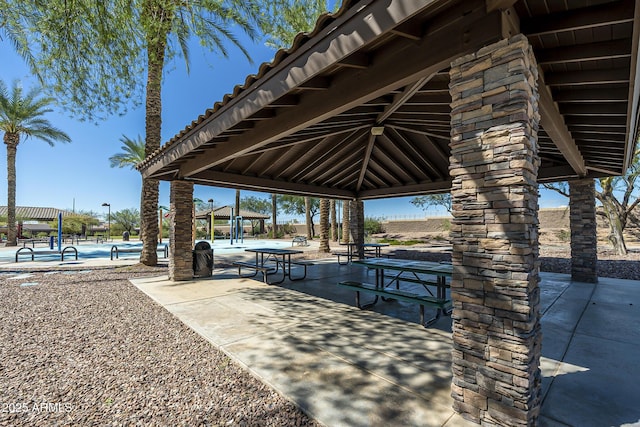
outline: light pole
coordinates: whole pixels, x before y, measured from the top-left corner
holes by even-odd
[[[214,222],[213,203],[213,199],[211,198],[207,201],[209,202],[210,212],[210,230],[211,242],[213,245],[214,241]]]
[[[110,238],[110,224],[111,220],[110,215],[110,204],[105,202],[105,203],[102,204],[103,207],[106,206],[108,207],[108,237],[107,239],[109,242]]]

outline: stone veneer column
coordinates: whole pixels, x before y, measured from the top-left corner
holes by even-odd
[[[454,270],[451,285],[453,305],[452,395],[455,409],[466,419],[486,425],[534,425],[539,414],[541,377],[539,366],[541,339],[539,318],[538,203],[537,173],[539,165],[537,137],[539,119],[536,62],[526,36],[517,35],[454,61],[450,73],[450,92],[452,97],[450,174],[452,179],[453,220],[451,234],[453,245],[452,259]]]
[[[174,281],[189,280],[193,278],[192,232],[193,183],[184,181],[175,180],[171,181],[170,196],[170,211],[173,215],[172,216],[170,231],[169,260],[169,278]]]
[[[570,200],[571,260],[571,272],[572,280],[594,283],[598,282],[597,269],[597,234],[595,200],[595,181],[591,179],[569,180]]]

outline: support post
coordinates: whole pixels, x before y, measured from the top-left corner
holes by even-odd
[[[193,278],[192,228],[193,183],[177,180],[171,181],[170,194],[170,211],[173,213],[171,221],[170,233],[169,258],[169,278],[173,281],[189,280]]]
[[[595,183],[593,179],[569,180],[570,202],[571,258],[571,274],[572,280],[593,283],[597,283],[598,279],[597,272],[597,233],[595,199]]]
[[[516,35],[454,61],[450,73],[450,92],[452,97],[450,174],[452,178],[453,219],[451,237],[453,242],[451,294],[454,306],[453,316],[452,393],[455,410],[468,420],[489,425],[535,425],[539,413],[541,376],[539,366],[541,343],[539,304],[538,217],[537,175],[539,164],[537,137],[539,123],[536,62],[526,36]]]

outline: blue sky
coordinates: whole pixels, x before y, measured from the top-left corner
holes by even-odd
[[[57,106],[56,111],[46,116],[53,124],[67,133],[73,141],[68,144],[56,144],[53,148],[42,141],[31,139],[21,141],[18,148],[16,165],[17,177],[16,202],[17,206],[37,206],[90,211],[106,214],[107,208],[100,206],[105,202],[111,204],[112,211],[139,207],[141,182],[140,174],[135,170],[110,167],[108,158],[120,151],[122,134],[133,138],[144,135],[144,107],[130,111],[125,117],[114,117],[96,124],[71,117]],[[245,40],[245,45],[250,52],[254,63],[250,64],[240,51],[232,49],[228,59],[203,51],[195,42],[191,51],[190,74],[186,73],[184,62],[179,59],[167,65],[163,84],[162,144],[167,141],[227,93],[231,93],[235,85],[243,83],[247,75],[257,72],[259,65],[272,59],[274,51],[260,44],[253,44]],[[370,217],[395,219],[423,217],[426,212],[410,204],[411,197],[404,197],[365,202],[365,216]],[[0,77],[8,86],[18,78],[26,89],[38,83],[6,40],[0,41]],[[213,187],[195,186],[194,196],[205,201],[213,197],[216,206],[234,204],[235,190]],[[6,173],[6,149],[0,157],[0,205],[6,205],[7,196]],[[544,191],[540,201],[541,207],[555,207],[567,204],[567,199]],[[160,183],[160,205],[169,206],[169,183]],[[269,194],[244,191],[240,195],[267,198]],[[431,209],[427,214],[432,215],[444,213]]]

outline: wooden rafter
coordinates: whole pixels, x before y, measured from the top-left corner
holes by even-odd
[[[347,70],[335,78],[332,87],[325,91],[312,91],[302,98],[294,114],[280,115],[267,122],[258,122],[255,128],[244,134],[242,140],[219,147],[215,158],[201,157],[186,162],[181,165],[181,176],[189,176],[203,170],[288,135],[341,113],[386,93],[393,87],[401,87],[444,68],[455,58],[489,42],[499,39],[496,24],[500,19],[500,15],[474,16],[468,17],[466,37],[462,40],[458,37],[461,28],[445,28],[421,44],[400,40],[390,45],[388,54],[366,70]],[[455,44],[456,40],[460,43],[456,48]],[[474,44],[470,44],[467,40],[473,40]],[[166,155],[171,158],[171,151]]]
[[[403,92],[395,96],[392,104],[388,105],[382,113],[377,116],[376,122],[381,123],[383,122],[412,97],[433,77],[433,74],[422,78],[405,88]]]
[[[538,88],[539,96],[539,106],[541,117],[541,125],[576,173],[580,176],[584,176],[588,173],[584,160],[563,119],[554,101],[550,90],[544,83],[542,70],[539,70]]]
[[[356,191],[359,191],[360,189],[368,167],[371,155],[374,145],[376,139],[376,135],[370,134],[361,165],[360,166],[360,172],[356,188]]]

